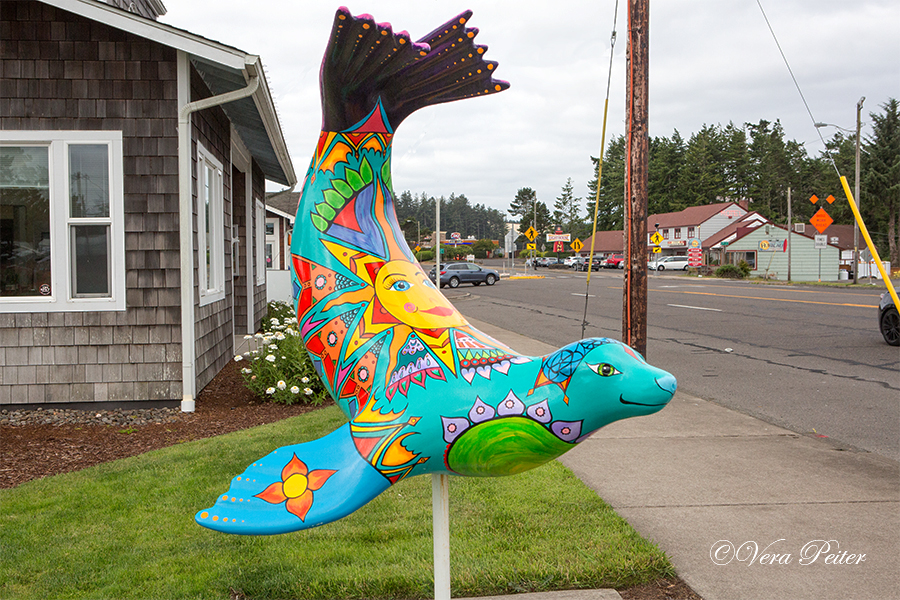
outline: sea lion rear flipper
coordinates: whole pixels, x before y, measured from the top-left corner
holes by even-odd
[[[412,42],[407,32],[394,33],[389,24],[377,24],[371,15],[354,16],[342,6],[337,12],[321,70],[323,110],[323,131],[345,131],[369,115],[380,99],[390,126],[394,131],[404,119],[415,111],[426,106],[471,97],[496,93],[510,87],[507,82],[491,78],[498,63],[483,60],[488,47],[473,43],[479,30],[465,26],[472,14],[470,10],[460,14],[416,42]]]
[[[309,528],[340,519],[363,506],[390,486],[390,482],[360,456],[352,440],[348,423],[327,436],[310,442],[282,447],[250,465],[242,474],[234,478],[228,491],[219,497],[213,507],[199,512],[195,518],[200,525],[222,532],[253,535],[278,534]]]

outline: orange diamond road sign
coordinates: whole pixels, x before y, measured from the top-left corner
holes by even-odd
[[[826,199],[826,201],[830,204],[832,204],[835,200],[834,196],[833,195],[829,195]]]
[[[833,222],[833,220],[822,207],[811,217],[810,222],[821,235]]]
[[[810,197],[810,202],[814,204],[815,204],[818,202],[818,198],[815,194]]]

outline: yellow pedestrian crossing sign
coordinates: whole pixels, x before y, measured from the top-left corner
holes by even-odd
[[[583,248],[583,244],[580,239],[576,238],[571,244],[570,247],[571,247],[573,251],[578,252]]]
[[[422,248],[418,245],[414,248],[415,252],[419,252],[421,249]]]
[[[534,241],[534,239],[538,236],[537,232],[533,227],[529,227],[524,233],[524,234],[529,240],[530,241]]]
[[[659,232],[655,232],[650,238],[650,242],[655,245],[659,245],[663,239],[660,233]]]
[[[653,249],[653,253],[659,253],[661,252],[661,248],[657,247],[654,247]]]
[[[536,248],[536,244],[534,243],[529,243],[527,244],[526,245],[526,250],[535,250]]]

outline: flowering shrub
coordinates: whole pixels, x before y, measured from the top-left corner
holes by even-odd
[[[267,316],[263,323],[262,331],[252,336],[244,336],[250,342],[250,350],[234,357],[234,361],[247,363],[241,370],[246,385],[257,394],[273,401],[288,404],[299,402],[318,405],[327,399],[328,395],[304,347],[291,306],[283,302],[269,302]]]

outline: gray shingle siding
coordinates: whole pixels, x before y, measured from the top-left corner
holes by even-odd
[[[0,5],[0,130],[119,130],[123,131],[126,288],[127,310],[123,313],[38,313],[0,314],[0,404],[150,400],[175,400],[181,397],[177,142],[177,74],[175,50],[49,6],[26,0],[4,0]]]

